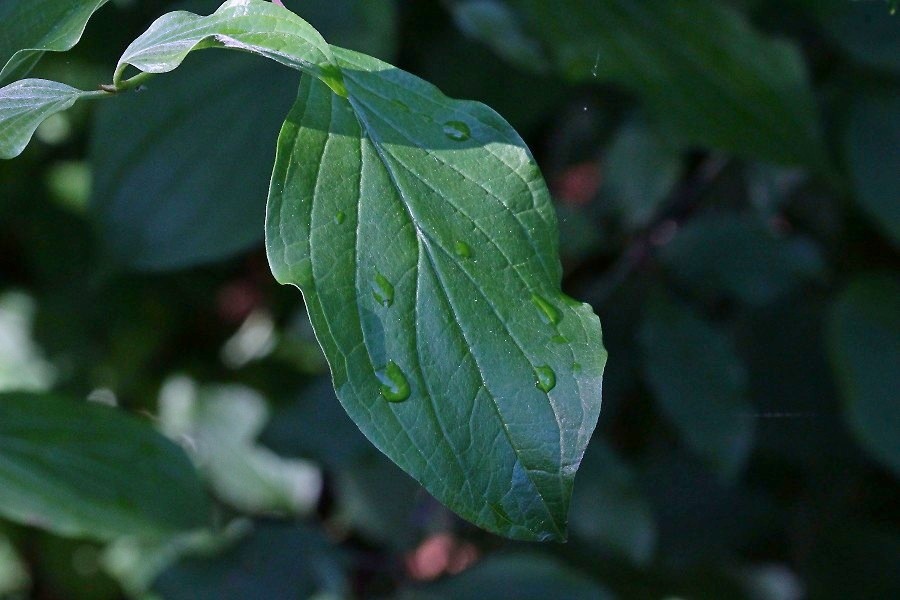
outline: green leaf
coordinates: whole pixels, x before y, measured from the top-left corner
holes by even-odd
[[[688,307],[671,301],[661,295],[652,298],[648,306],[647,318],[639,334],[644,353],[646,378],[663,411],[692,450],[726,477],[734,476],[744,464],[752,448],[754,425],[751,406],[747,397],[746,372],[729,339],[712,325],[693,313]]]
[[[826,267],[819,248],[809,239],[798,237],[789,238],[776,236],[760,219],[731,213],[709,213],[691,219],[669,244],[662,249],[661,257],[669,273],[685,288],[705,299],[715,301],[723,296],[740,300],[750,305],[759,306],[767,304],[792,291],[805,282],[822,278]]]
[[[399,600],[461,600],[489,597],[493,600],[543,600],[549,598],[577,598],[583,600],[611,600],[615,597],[602,586],[588,577],[550,557],[527,554],[490,556],[479,564],[461,574],[432,585],[403,591],[399,595]]]
[[[225,258],[260,243],[264,234],[265,192],[272,167],[276,134],[296,92],[297,74],[251,56],[199,56],[198,62],[190,59],[176,73],[152,80],[141,93],[127,94],[99,105],[92,133],[91,159],[96,179],[90,206],[100,224],[107,252],[120,264],[145,271],[182,268]]]
[[[846,419],[860,444],[885,465],[900,475],[900,405],[897,401],[897,394],[900,384],[900,284],[894,277],[886,275],[870,275],[856,278],[838,297],[832,310],[829,331],[829,340],[832,362],[844,397]]]
[[[0,5],[0,84],[25,76],[38,61],[45,51],[67,51],[79,41],[89,18],[109,0],[4,0]]]
[[[486,529],[520,539],[563,539],[573,478],[599,413],[602,368],[605,362],[599,324],[589,307],[561,295],[555,220],[546,187],[526,146],[504,120],[482,104],[452,100],[425,82],[374,59],[335,48],[349,99],[332,94],[326,86],[309,77],[302,81],[297,103],[281,131],[267,214],[267,248],[277,280],[301,287],[318,337],[329,361],[338,397],[350,415],[372,442],[453,510]]]
[[[60,83],[38,79],[27,79],[12,83],[0,89],[0,159],[9,159],[19,155],[25,148],[38,126],[47,118],[72,106],[85,92]]]
[[[120,411],[96,404],[71,401],[51,395],[9,393],[0,395],[0,514],[14,521],[44,528],[62,535],[107,539],[124,535],[151,537],[204,526],[207,522],[207,500],[196,473],[182,450],[156,432],[148,425],[126,416]]]
[[[900,73],[900,18],[886,10],[882,2],[847,2],[843,0],[832,0],[831,5],[821,9],[820,21],[835,43],[842,47],[852,59],[867,66]],[[822,0],[814,0],[818,6]]]
[[[847,147],[847,157],[856,193],[856,200],[866,214],[896,246],[900,246],[900,205],[897,194],[900,189],[900,153],[896,152],[900,143],[900,88],[893,88],[885,93],[873,94],[862,94],[853,109],[846,139]]]
[[[660,0],[653,2],[635,2],[631,0],[565,0],[551,3],[540,0],[508,0],[509,4],[521,10],[531,30],[555,53],[555,62],[564,73],[573,79],[617,83],[636,93],[653,116],[686,141],[772,162],[799,163],[818,168],[825,164],[814,99],[802,59],[796,47],[761,35],[734,9],[714,0]]]

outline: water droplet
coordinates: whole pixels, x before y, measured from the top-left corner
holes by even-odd
[[[563,344],[564,344],[568,343],[568,339],[565,337],[561,335],[556,335],[551,338],[551,339],[554,343]]]
[[[344,83],[341,70],[338,66],[328,63],[319,65],[320,79],[336,94],[344,98],[348,98],[348,92]]]
[[[375,370],[375,375],[381,383],[380,390],[381,395],[387,400],[391,402],[401,402],[406,400],[410,397],[411,389],[406,377],[398,365],[390,360],[387,365],[381,369]]]
[[[457,255],[463,258],[470,258],[472,253],[471,248],[469,245],[461,241],[457,241],[454,246],[454,250]]]
[[[471,132],[469,127],[466,123],[459,121],[449,121],[444,124],[443,129],[444,134],[451,139],[457,141],[467,141],[471,136]]]
[[[552,390],[556,384],[556,374],[548,365],[541,366],[535,368],[536,376],[537,376],[536,387],[546,393]]]
[[[346,218],[346,214],[342,211],[338,211],[335,216],[335,223],[339,225],[343,223],[344,222]]]
[[[373,296],[378,303],[387,308],[393,304],[394,298],[394,287],[380,272],[376,272],[375,278],[372,283],[372,288]]]
[[[532,294],[531,299],[535,306],[539,308],[541,312],[541,317],[546,323],[554,325],[558,324],[561,320],[562,316],[558,309],[543,297],[537,294]]]

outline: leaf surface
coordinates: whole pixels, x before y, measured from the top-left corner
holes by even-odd
[[[481,104],[451,100],[424,81],[361,54],[335,49],[349,98],[341,98],[315,79],[303,79],[297,102],[281,131],[267,214],[267,248],[277,280],[298,285],[304,293],[317,336],[327,355],[340,401],[370,440],[442,501],[468,519],[492,531],[523,539],[563,539],[572,481],[599,413],[602,369],[605,361],[599,323],[588,307],[561,295],[555,218],[543,178],[523,142],[500,116]]]
[[[0,84],[25,76],[38,61],[45,51],[64,51],[73,47],[80,40],[89,18],[109,0],[4,0],[0,5]]]
[[[168,535],[174,532],[202,527],[207,523],[207,500],[199,479],[183,451],[152,428],[109,407],[64,399],[48,394],[0,393],[0,514],[13,521],[38,526],[63,535],[104,539],[127,535],[150,537]]]
[[[63,84],[51,81],[38,79],[27,79],[12,83],[0,89],[0,159],[9,159],[19,155],[23,151],[39,125],[48,117],[71,107],[84,92]]]

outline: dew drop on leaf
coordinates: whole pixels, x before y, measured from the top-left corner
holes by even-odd
[[[471,136],[471,132],[469,127],[466,123],[459,121],[449,121],[444,124],[443,129],[444,134],[449,138],[455,141],[467,141]]]
[[[406,400],[410,397],[411,389],[406,377],[398,365],[391,360],[386,366],[375,371],[375,375],[381,383],[380,390],[381,395],[387,400],[391,402],[401,402]]]
[[[535,368],[536,376],[537,376],[536,387],[546,393],[552,390],[556,384],[556,374],[548,365],[541,366]]]
[[[373,296],[377,302],[386,308],[392,306],[394,299],[394,286],[380,272],[376,272],[372,285]]]
[[[531,299],[535,306],[536,306],[540,309],[541,317],[546,323],[554,325],[558,324],[562,318],[560,311],[556,307],[543,297],[537,294],[532,294]]]
[[[467,243],[461,241],[457,241],[454,246],[454,250],[457,255],[463,258],[470,258],[472,253],[471,248]]]

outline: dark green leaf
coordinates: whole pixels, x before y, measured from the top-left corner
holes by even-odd
[[[101,103],[92,133],[92,162],[96,176],[91,207],[100,222],[106,247],[118,263],[141,269],[160,270],[185,267],[227,257],[262,241],[263,232],[265,192],[273,161],[276,132],[295,94],[298,74],[249,56],[201,56],[199,61],[189,60],[178,72],[152,81],[144,91]]]
[[[855,279],[838,298],[833,309],[829,331],[832,360],[844,396],[847,420],[859,443],[881,462],[900,475],[900,405],[897,401],[900,388],[900,284],[894,277],[873,275]]]
[[[843,47],[853,59],[865,65],[896,72],[900,71],[900,17],[889,12],[882,2],[848,2],[844,0],[832,0],[830,7],[821,9],[820,19],[824,27],[837,44]],[[817,5],[823,0],[813,0]]]
[[[687,141],[773,162],[800,163],[819,169],[824,163],[816,107],[801,55],[793,45],[762,36],[734,9],[714,0],[660,0],[653,2],[636,2],[629,0],[565,0],[551,3],[540,0],[507,0],[522,11],[532,29],[555,53],[555,61],[564,74],[580,80],[613,81],[638,94],[652,115]]]
[[[9,159],[19,155],[27,145],[38,126],[48,117],[71,107],[84,92],[63,84],[51,81],[36,79],[27,79],[12,83],[0,89],[0,159]]]
[[[66,51],[78,42],[91,15],[108,0],[4,0],[0,5],[0,84],[25,76],[41,57],[44,51]]]
[[[303,79],[297,104],[282,129],[268,206],[267,241],[270,262],[278,281],[296,284],[303,290],[316,332],[329,360],[339,398],[353,419],[375,444],[450,508],[489,530],[524,539],[563,538],[573,477],[599,413],[600,378],[605,360],[598,321],[588,307],[560,295],[554,216],[539,170],[521,140],[500,117],[482,105],[451,100],[425,82],[373,59],[335,48],[350,100],[344,100],[313,78]]]
[[[100,405],[66,400],[50,395],[10,393],[0,395],[0,513],[12,520],[41,527],[63,535],[105,539],[125,535],[152,537],[204,526],[207,522],[207,500],[196,473],[182,450],[153,430],[151,426],[126,416],[122,412]]]
[[[860,96],[851,114],[851,120],[847,136],[847,156],[856,192],[856,200],[867,215],[895,245],[900,245],[900,202],[897,195],[900,190],[900,154],[897,150],[900,145],[900,88],[894,88],[883,94],[864,94]]]
[[[732,347],[730,339],[712,325],[693,313],[688,307],[659,296],[650,301],[646,322],[641,329],[640,338],[644,353],[646,379],[661,407],[691,449],[725,476],[733,476],[744,465],[752,447],[754,426],[751,407],[747,398],[747,384],[744,366]]]

